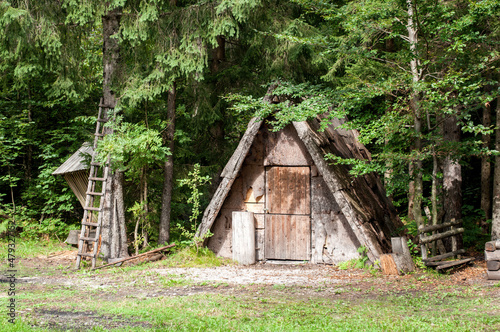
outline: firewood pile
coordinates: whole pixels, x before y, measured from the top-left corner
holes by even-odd
[[[488,242],[485,244],[485,258],[487,265],[487,279],[494,280],[500,280],[500,239]]]

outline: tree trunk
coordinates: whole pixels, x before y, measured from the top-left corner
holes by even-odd
[[[171,155],[167,157],[164,167],[164,183],[162,197],[162,206],[159,231],[159,237],[158,241],[160,245],[169,241],[170,231],[171,204],[173,184],[173,163],[174,143],[175,121],[176,93],[175,81],[171,89],[168,94],[167,116],[169,120],[169,124],[165,132],[164,139],[164,143],[168,145]]]
[[[412,161],[411,160],[408,166],[408,170],[410,178],[409,186],[408,191],[408,208],[407,221],[410,222],[414,221],[415,219],[413,216],[414,197],[415,195],[415,184],[413,180],[414,170],[413,172],[414,166],[414,162]]]
[[[491,239],[494,240],[500,239],[500,156],[495,156],[494,175],[494,184],[492,218],[492,222]],[[496,111],[496,118],[495,141],[495,150],[500,151],[500,98],[497,98]]]
[[[123,173],[119,171],[109,175],[103,210],[104,208],[102,223],[102,239],[101,252],[105,259],[125,257],[128,256],[125,220],[125,214],[123,198]],[[111,37],[119,32],[120,22],[122,12],[121,8],[116,8],[109,11],[102,17],[103,31],[103,103],[104,109],[113,109],[116,105],[115,91],[113,89],[113,83],[117,81],[118,74],[117,71],[119,63],[120,49],[117,39]],[[103,117],[110,117],[111,115],[106,112]],[[111,130],[107,129],[104,134],[109,134]]]
[[[118,228],[117,233],[113,234],[113,238],[112,242],[116,242],[118,247],[117,254],[117,258],[124,258],[129,256],[126,232],[125,217],[125,207],[123,194],[124,180],[124,172],[119,170],[116,171],[114,176],[115,186],[115,196],[117,228]]]
[[[444,197],[443,202],[445,209],[443,223],[451,222],[453,220],[461,220],[462,215],[461,211],[462,205],[462,196],[461,187],[462,183],[461,166],[457,157],[453,156],[453,151],[457,150],[452,147],[460,142],[460,129],[457,122],[458,122],[456,115],[449,115],[444,119],[443,126],[443,138],[445,142],[449,144],[452,148],[448,153],[443,163],[443,191]],[[458,247],[461,247],[461,235],[457,236]]]
[[[492,198],[491,187],[491,168],[490,157],[487,155],[483,155],[481,159],[481,208],[484,212],[485,216],[485,220],[482,227],[487,229],[487,225],[486,220],[491,219],[491,202]],[[483,111],[483,126],[487,128],[491,127],[491,103],[487,103]],[[489,148],[491,143],[491,135],[487,134],[482,134],[482,144],[484,148]]]
[[[219,66],[225,59],[225,37],[223,36],[218,36],[216,37],[218,46],[213,50],[213,59],[212,59],[210,68],[212,73],[217,73],[219,70]]]
[[[420,64],[418,58],[418,31],[416,25],[417,23],[414,19],[414,6],[412,0],[406,0],[408,15],[408,25],[407,23],[408,38],[410,45],[410,50],[413,56],[410,62],[410,66],[412,77],[412,90],[410,102],[410,106],[414,115],[414,123],[415,135],[414,150],[416,153],[416,159],[413,163],[413,178],[414,188],[412,212],[414,220],[416,221],[418,227],[423,225],[422,209],[423,189],[423,180],[422,178],[423,164],[421,155],[422,151],[422,117],[420,107],[420,97],[418,91],[416,90],[417,84],[420,80],[419,68]]]

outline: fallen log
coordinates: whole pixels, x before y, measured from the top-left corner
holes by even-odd
[[[435,268],[438,271],[452,267],[460,265],[467,264],[475,260],[475,258],[466,258],[464,259],[452,261],[445,261],[446,264],[441,264]]]
[[[466,253],[464,249],[461,249],[459,250],[441,255],[434,256],[423,260],[424,263],[429,262],[438,261],[444,259],[462,254]]]
[[[92,270],[95,270],[114,265],[127,261],[139,258],[153,253],[160,252],[173,247],[176,245],[174,244],[170,244],[170,245],[152,250],[152,251],[147,252],[134,256],[121,259],[114,261],[111,263],[97,267],[96,267]]]

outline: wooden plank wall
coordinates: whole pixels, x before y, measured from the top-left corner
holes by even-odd
[[[267,214],[265,222],[265,257],[269,259],[274,259],[283,260],[287,259],[298,260],[310,260],[310,241],[311,237],[310,228],[310,217],[302,215],[271,215]]]
[[[357,250],[360,244],[337,203],[335,201],[322,176],[316,172],[312,172],[311,183],[311,202],[312,236],[313,240],[312,245],[312,255],[311,262],[318,263],[337,264],[337,263],[359,257]]]
[[[88,182],[89,170],[82,170],[76,172],[64,174],[64,177],[73,192],[77,197],[83,208],[85,204],[86,195],[86,191],[88,186]]]

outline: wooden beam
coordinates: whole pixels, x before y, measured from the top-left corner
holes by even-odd
[[[451,230],[442,233],[434,234],[436,235],[426,236],[420,235],[420,242],[423,244],[429,243],[434,241],[462,233],[464,232],[464,228],[459,228]]]
[[[455,256],[460,254],[464,254],[465,253],[465,249],[461,249],[459,250],[444,254],[435,256],[425,259],[422,260],[425,262],[429,262],[436,261],[444,259]]]
[[[454,261],[451,261],[447,264],[443,264],[438,266],[438,267],[435,269],[439,271],[440,270],[460,265],[469,263],[475,260],[475,258],[467,258],[465,259],[458,260]]]
[[[419,230],[420,233],[426,233],[449,227],[461,224],[461,223],[460,219],[459,221],[453,221],[446,223],[435,225],[424,226],[420,226],[418,230]]]
[[[148,255],[154,253],[166,250],[175,246],[175,244],[171,244],[167,246],[166,246],[147,252],[134,256],[121,259],[119,259],[109,264],[108,264],[93,268],[93,270],[95,270],[110,266],[123,262],[131,260]]]

